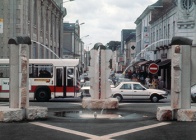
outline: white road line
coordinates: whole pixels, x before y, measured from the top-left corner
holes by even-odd
[[[160,123],[152,125],[141,127],[128,130],[124,131],[117,132],[115,133],[102,136],[102,138],[109,139],[107,138],[118,137],[119,136],[128,134],[136,132],[145,130],[153,128],[162,126],[170,124],[171,123],[162,122],[164,123]]]
[[[32,124],[43,127],[51,129],[60,131],[68,133],[77,135],[85,137],[92,139],[98,139],[99,137],[100,136],[92,135],[90,134],[77,131],[64,128],[54,126],[42,123],[36,122],[31,122],[31,124]]]
[[[82,132],[77,131],[64,128],[54,126],[42,123],[36,122],[31,122],[31,124],[32,124],[43,127],[51,129],[60,131],[72,134],[81,136],[89,138],[88,140],[114,140],[110,138],[117,137],[123,135],[124,135],[136,132],[145,130],[158,127],[170,124],[171,123],[165,122],[160,123],[147,126],[136,128],[128,130],[118,132],[102,136],[98,136]]]

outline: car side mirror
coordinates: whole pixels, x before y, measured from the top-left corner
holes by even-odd
[[[146,90],[144,87],[143,90]]]

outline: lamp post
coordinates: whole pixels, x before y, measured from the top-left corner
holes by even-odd
[[[73,57],[74,57],[74,60],[76,56],[75,55],[76,55],[76,47],[77,47],[76,45],[76,41],[78,41],[79,42],[79,40],[81,40],[84,37],[80,38],[80,25],[86,24],[84,22],[79,24],[78,19],[74,25],[74,29],[73,29],[74,31],[73,31],[73,34],[74,34],[74,42],[73,43],[74,43],[74,56]],[[76,32],[76,25],[77,25],[77,32]],[[89,36],[88,34],[87,36],[83,36],[86,37]],[[79,48],[79,43],[77,44]],[[76,37],[76,35],[78,36]],[[78,37],[78,38],[77,38]],[[79,53],[79,52],[78,53]]]
[[[87,47],[87,51],[86,49],[84,56],[85,56],[84,60],[85,58],[85,70],[87,70],[88,65],[89,67],[90,61],[89,63],[90,54],[89,49],[89,45],[93,44],[91,43],[90,43],[86,45]]]
[[[61,23],[61,18],[63,15],[64,14],[61,8],[62,8],[62,4],[68,2],[75,1],[73,0],[66,0],[68,1],[64,1],[59,4],[60,11],[59,14],[59,51],[58,54],[60,59],[61,55],[61,36],[62,38],[61,33],[62,31],[61,30],[62,28],[60,27],[64,24]],[[66,14],[67,14],[67,13],[66,12]],[[62,25],[61,26],[61,24],[62,24]]]
[[[86,38],[84,37],[89,37],[89,35],[84,35],[86,36],[81,37],[81,39]]]

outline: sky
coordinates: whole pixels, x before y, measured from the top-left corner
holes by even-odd
[[[68,0],[64,0],[64,4],[63,5],[66,9],[67,10],[67,14],[64,18],[64,22],[75,23],[78,19],[79,23],[79,24],[84,23],[85,24],[80,25],[80,36],[82,40],[84,43],[84,48],[87,50],[92,48],[95,44],[96,43],[101,43],[104,45],[111,41],[121,41],[121,33],[122,29],[135,29],[136,27],[135,23],[134,23],[136,20],[149,5],[153,4],[158,0],[76,0],[68,2]],[[84,36],[89,36],[87,37]]]

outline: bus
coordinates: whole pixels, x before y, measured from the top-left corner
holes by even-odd
[[[62,98],[71,97],[77,97],[80,89],[79,78],[79,71],[78,67],[79,63],[79,59],[29,59],[29,99],[34,99],[41,102],[44,101],[48,101],[53,98],[58,98],[58,97]],[[9,98],[9,74],[10,76],[9,69],[9,59],[0,59],[0,99],[4,99]]]

